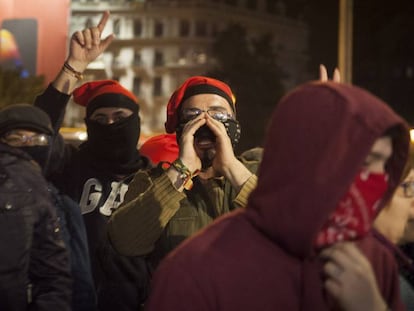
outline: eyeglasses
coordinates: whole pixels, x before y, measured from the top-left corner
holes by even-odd
[[[407,198],[411,198],[414,197],[414,181],[408,181],[404,182],[399,186],[403,187],[404,192],[404,196]]]
[[[181,110],[181,121],[187,122],[196,118],[203,113],[206,112],[213,118],[218,121],[223,122],[225,122],[229,120],[229,119],[233,119],[233,116],[227,112],[224,108],[220,108],[216,107],[218,108],[211,108],[207,110],[203,110],[196,108],[185,108]]]
[[[50,139],[52,138],[48,135],[44,134],[37,134],[30,136],[15,132],[9,132],[3,137],[3,141],[7,144],[14,147],[19,147],[28,145],[33,146],[44,146],[49,145]]]

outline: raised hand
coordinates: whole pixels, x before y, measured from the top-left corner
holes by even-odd
[[[329,81],[328,75],[326,67],[322,64],[321,64],[319,68],[319,79],[320,81],[325,82]],[[338,68],[335,68],[333,75],[332,81],[335,82],[341,82],[341,80],[340,73]]]
[[[179,148],[180,152],[179,156],[181,160],[188,168],[192,172],[194,172],[201,169],[201,160],[198,156],[195,150],[194,145],[194,135],[198,129],[204,125],[207,122],[203,113],[202,115],[186,123],[183,129],[180,140],[179,144]]]
[[[76,31],[72,36],[70,41],[69,54],[67,61],[71,67],[80,72],[81,72],[93,61],[106,50],[106,49],[111,43],[114,38],[113,34],[108,35],[105,39],[100,39],[110,15],[109,11],[105,11],[102,16],[97,26],[90,27],[80,31]]]
[[[214,119],[210,115],[206,114],[206,124],[216,136],[216,144],[215,148],[216,153],[212,165],[214,170],[226,176],[226,170],[230,169],[231,164],[238,160],[235,157],[231,141],[224,126],[221,122]]]

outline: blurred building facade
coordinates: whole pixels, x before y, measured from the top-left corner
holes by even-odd
[[[189,76],[205,74],[214,62],[210,49],[218,33],[223,30],[231,23],[238,23],[246,28],[248,36],[252,38],[271,32],[273,36],[279,65],[287,75],[284,84],[287,89],[291,88],[305,80],[308,49],[308,28],[302,21],[287,17],[284,1],[275,0],[118,0],[72,0],[71,5],[70,34],[91,25],[96,25],[100,18],[102,11],[108,10],[112,13],[103,37],[113,32],[116,37],[106,53],[88,67],[85,73],[85,80],[102,79],[115,79],[139,96],[142,133],[162,132],[165,120],[165,106],[172,92]],[[76,109],[75,105],[71,105],[64,122],[69,126],[78,126],[82,112]]]

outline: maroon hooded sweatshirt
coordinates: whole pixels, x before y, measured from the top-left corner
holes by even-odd
[[[397,135],[393,140],[393,153],[386,166],[389,177],[389,187],[383,201],[387,201],[398,185],[408,153],[409,137],[408,129],[403,120],[379,99],[366,91],[354,86],[330,82],[313,82],[301,86],[291,92],[282,99],[275,110],[268,128],[263,158],[259,171],[257,188],[251,194],[247,208],[224,216],[195,236],[186,241],[163,261],[155,275],[152,292],[147,305],[147,311],[178,310],[204,311],[309,310],[333,310],[332,300],[323,289],[322,261],[313,247],[317,234],[349,188],[376,139],[382,136],[387,129],[396,128]],[[398,273],[393,257],[370,233],[356,242],[372,264],[380,290],[389,307],[394,311],[404,309],[399,299]]]

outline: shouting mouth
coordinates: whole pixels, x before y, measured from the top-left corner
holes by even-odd
[[[212,140],[212,139],[204,137],[200,137],[195,139],[195,144],[198,148],[203,149],[207,149],[214,148],[215,146],[215,141]]]

